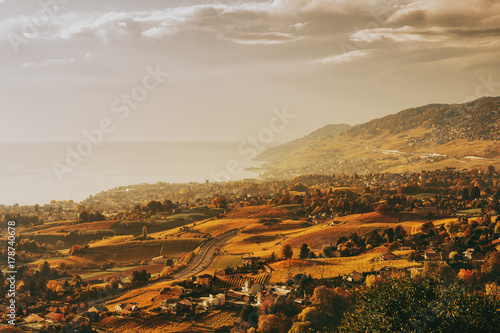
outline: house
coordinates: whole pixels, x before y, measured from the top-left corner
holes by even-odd
[[[265,290],[263,290],[263,291],[257,294],[257,304],[260,305],[265,302],[268,301],[272,303],[274,303],[277,298],[279,297],[283,297],[283,296],[273,293],[268,292]]]
[[[201,299],[202,301],[203,306],[209,309],[210,309],[221,306],[225,304],[225,294],[221,293],[220,293],[216,295],[215,296],[211,294],[210,293],[209,297],[200,297],[200,301]]]
[[[259,257],[253,256],[244,256],[242,257],[243,261],[243,266],[250,266],[254,265],[258,263],[263,260]]]
[[[212,275],[208,274],[204,274],[199,276],[198,276],[196,281],[198,285],[201,285],[206,286],[210,285],[210,283],[212,279]]]
[[[131,312],[137,311],[139,310],[135,303],[121,303],[123,304],[119,304],[115,305],[115,312],[117,312],[121,313],[125,311],[127,314]]]
[[[44,321],[45,319],[36,314],[33,313],[26,317],[24,320],[27,323],[39,323]]]
[[[348,281],[353,282],[361,282],[364,278],[363,274],[359,272],[355,271],[354,271],[350,273],[346,277]]]
[[[251,295],[255,295],[260,292],[264,289],[264,285],[258,282],[251,282],[251,281],[247,279],[245,282],[244,286],[242,288],[242,292]]]
[[[443,260],[441,252],[437,252],[434,250],[435,249],[431,247],[424,250],[424,259],[427,260]]]
[[[182,304],[181,304],[179,299],[165,299],[167,300],[163,300],[161,304],[161,307],[163,311],[169,312],[175,315],[178,311],[182,309]]]
[[[393,260],[398,259],[398,256],[397,256],[391,252],[390,251],[386,251],[386,252],[380,254],[379,259],[382,260]]]
[[[219,278],[224,279],[234,278],[238,279],[242,277],[242,274],[240,273],[235,272],[234,269],[230,268],[226,268],[215,272],[215,276]]]
[[[90,326],[90,323],[88,318],[82,316],[76,315],[71,321],[71,325],[73,329],[79,329]]]
[[[152,258],[151,261],[155,264],[166,264],[167,260],[167,258],[163,256],[157,256],[159,257]]]
[[[286,295],[293,291],[291,287],[284,285],[273,285],[272,287],[271,285],[270,291],[280,295]]]
[[[104,312],[108,312],[108,309],[105,307],[101,305],[97,305],[95,306],[94,306],[88,309],[87,312],[94,312],[99,313]]]
[[[54,322],[64,322],[65,319],[63,314],[60,313],[50,312],[44,316],[45,319],[50,320]]]
[[[418,267],[413,267],[406,269],[409,271],[412,278],[416,276],[417,276],[421,275],[424,269],[424,267],[422,266],[416,266]]]
[[[474,253],[474,251],[475,253],[474,248],[468,248],[464,253],[463,251],[463,255],[465,259],[470,260],[471,260],[475,257]]]
[[[390,277],[395,274],[399,272],[399,269],[395,268],[397,267],[387,266],[383,266],[379,271],[379,275],[384,278],[386,278]]]

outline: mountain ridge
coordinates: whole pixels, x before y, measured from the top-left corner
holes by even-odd
[[[463,167],[478,167],[488,164],[500,166],[500,97],[484,97],[473,101],[460,104],[446,104],[434,103],[404,110],[354,126],[335,136],[318,138],[277,158],[268,158],[274,151],[279,151],[279,146],[262,153],[258,156],[269,163],[263,167],[265,171],[264,177],[285,177],[308,173],[358,173],[408,170],[409,171],[420,171],[424,169],[433,169],[465,163]]]

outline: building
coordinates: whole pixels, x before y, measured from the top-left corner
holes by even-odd
[[[395,268],[397,267],[387,266],[383,266],[379,271],[379,275],[384,278],[388,278],[399,272],[399,269]]]
[[[209,274],[205,274],[198,276],[196,280],[197,284],[201,285],[206,286],[210,285],[210,283],[213,277]]]
[[[255,295],[259,293],[264,289],[264,285],[258,282],[251,282],[251,281],[247,279],[245,282],[244,286],[242,288],[242,292],[251,295]]]
[[[379,257],[380,260],[394,260],[400,258],[391,252],[389,251],[386,252],[382,253],[381,253]]]
[[[346,277],[348,281],[353,282],[359,282],[363,281],[364,277],[362,273],[355,271],[354,271],[350,273]]]
[[[242,274],[240,273],[235,272],[232,268],[226,268],[215,272],[215,276],[221,279],[225,279],[234,278],[238,279],[242,277]]]

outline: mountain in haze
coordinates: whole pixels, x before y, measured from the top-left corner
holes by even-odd
[[[310,144],[318,140],[329,137],[337,137],[341,134],[350,129],[353,126],[346,124],[329,124],[301,138],[296,139],[287,143],[277,146],[269,148],[257,156],[255,160],[272,162],[278,160],[297,150],[305,148]]]
[[[490,165],[500,167],[500,97],[485,97],[471,102],[460,104],[431,104],[405,110],[349,128],[336,136],[312,135],[324,128],[314,132],[304,138],[295,140],[287,144],[266,150],[258,157],[271,163],[264,166],[267,177],[287,177],[301,174],[320,173],[326,174],[341,173],[391,172],[431,170],[445,167],[474,168]],[[300,144],[292,144],[298,140]]]

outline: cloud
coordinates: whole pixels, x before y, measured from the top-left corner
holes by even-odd
[[[253,33],[231,32],[220,34],[220,38],[233,41],[237,43],[244,44],[279,44],[291,42],[301,40],[303,37],[293,35],[289,33],[272,32],[260,33]]]
[[[366,57],[371,53],[367,50],[356,50],[354,51],[346,52],[346,53],[338,55],[322,58],[310,61],[312,63],[326,64],[331,63],[348,63],[356,59]]]

